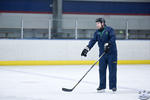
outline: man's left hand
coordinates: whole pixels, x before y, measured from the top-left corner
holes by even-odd
[[[109,52],[110,48],[110,43],[105,43],[104,46],[104,52],[107,53]]]

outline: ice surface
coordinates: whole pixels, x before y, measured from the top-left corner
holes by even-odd
[[[117,73],[118,79],[117,83],[118,85],[118,90],[114,95],[108,88],[108,78],[107,81],[107,88],[105,93],[97,93],[96,88],[97,88],[99,83],[98,70],[98,66],[95,66],[88,74],[78,86],[71,92],[63,92],[62,89],[64,87],[69,89],[73,87],[85,73],[91,66],[89,65],[83,65],[81,66],[0,66],[0,100],[84,100],[134,100],[138,100],[138,90],[150,90],[150,65],[119,65],[117,70],[118,74]]]

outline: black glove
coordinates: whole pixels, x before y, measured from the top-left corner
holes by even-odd
[[[87,47],[85,47],[81,54],[81,56],[82,56],[86,57],[89,50],[89,48]]]
[[[109,52],[110,48],[110,43],[105,43],[104,46],[104,52],[107,53]]]

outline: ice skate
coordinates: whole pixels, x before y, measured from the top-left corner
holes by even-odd
[[[113,88],[111,89],[113,93],[116,93],[117,89],[115,88]]]
[[[105,89],[97,88],[97,92],[100,93],[104,93],[105,91]]]

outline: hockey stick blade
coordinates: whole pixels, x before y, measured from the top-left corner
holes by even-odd
[[[73,89],[62,88],[62,91],[69,92],[71,92]]]

